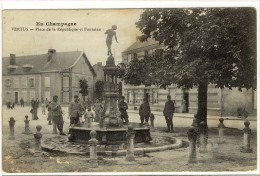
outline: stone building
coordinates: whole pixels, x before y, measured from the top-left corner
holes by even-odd
[[[148,97],[150,105],[152,110],[157,110],[161,111],[163,110],[167,95],[171,95],[172,99],[176,101],[176,112],[182,112],[196,114],[198,105],[197,99],[198,93],[197,88],[186,90],[180,89],[173,85],[166,88],[168,89],[163,89],[156,86],[145,87],[144,85],[139,86],[135,86],[123,84],[123,89],[124,95],[129,105],[129,109],[138,109],[144,97]],[[226,115],[230,115],[237,116],[237,108],[245,108],[251,115],[256,113],[256,91],[248,90],[243,89],[242,93],[235,88],[232,90],[215,88],[214,85],[209,85],[208,92],[208,114],[213,115],[222,116]],[[145,55],[156,55],[156,53],[160,53],[163,49],[163,45],[159,45],[159,43],[149,38],[148,41],[144,42],[137,41],[130,46],[124,51],[122,53],[122,62],[127,65],[134,58],[143,59]]]
[[[79,95],[79,80],[84,78],[88,81],[89,89],[89,98],[93,100],[93,89],[94,85],[93,82],[96,74],[85,53],[81,51],[63,52],[58,52],[54,49],[49,49],[47,53],[39,55],[21,56],[17,56],[14,54],[10,54],[10,57],[4,57],[2,60],[2,99],[3,103],[9,101],[19,103],[20,98],[24,99],[25,103],[29,103],[32,98],[46,99],[51,100],[53,95],[58,95],[60,103],[69,103],[75,94]]]

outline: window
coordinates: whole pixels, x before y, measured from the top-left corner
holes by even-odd
[[[21,93],[21,99],[22,97],[25,102],[26,102],[28,98],[27,95],[27,91],[23,90]]]
[[[5,84],[7,88],[10,88],[11,86],[11,80],[9,78],[5,80]]]
[[[133,56],[133,58],[137,58],[137,53],[134,53]]]
[[[30,100],[35,99],[35,90],[31,90],[30,93]]]
[[[64,88],[68,88],[69,86],[69,77],[68,76],[64,76],[63,79],[63,86]]]
[[[10,91],[7,91],[6,94],[6,102],[10,102],[11,100],[11,95]]]
[[[50,77],[45,77],[45,87],[50,87]]]
[[[35,87],[35,80],[32,76],[30,79],[29,77],[29,87],[31,88]]]
[[[14,88],[19,88],[19,78],[15,77],[13,81],[14,81]]]
[[[63,92],[63,100],[61,100],[65,103],[69,103],[69,92]]]
[[[44,100],[48,99],[46,100],[50,101],[51,100],[50,93],[50,91],[45,91],[44,94]]]
[[[27,77],[22,77],[21,80],[21,84],[22,88],[27,88]]]
[[[130,63],[132,58],[131,59],[131,54],[128,54],[127,57],[127,64]]]

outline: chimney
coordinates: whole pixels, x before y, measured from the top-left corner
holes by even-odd
[[[15,54],[10,54],[10,65],[15,65],[16,63],[16,58]]]
[[[97,65],[101,67],[102,67],[102,62],[97,62]]]
[[[52,59],[53,55],[54,53],[55,55],[56,51],[55,49],[48,49],[48,55],[47,62],[48,62]]]

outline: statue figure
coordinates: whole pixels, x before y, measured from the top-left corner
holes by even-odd
[[[115,39],[118,44],[116,33],[115,31],[117,28],[117,26],[116,25],[112,25],[112,27],[113,28],[106,30],[105,34],[107,34],[106,43],[108,48],[108,52],[107,55],[112,55],[111,48],[113,36],[115,36]]]

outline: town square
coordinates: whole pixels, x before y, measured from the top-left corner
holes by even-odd
[[[3,12],[2,100],[2,172],[7,174],[12,173],[67,173],[80,173],[84,174],[95,173],[146,173],[217,172],[258,173],[258,149],[257,88],[256,9],[252,7],[228,7],[226,8],[169,8],[74,10],[7,10]],[[27,30],[12,30],[13,27],[17,28],[22,27]],[[21,19],[26,19],[21,27]]]

